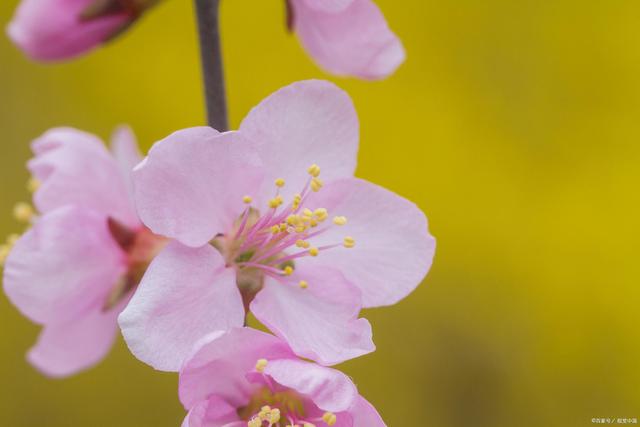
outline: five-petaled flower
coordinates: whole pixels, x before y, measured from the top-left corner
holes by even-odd
[[[368,79],[378,79],[386,77],[393,73],[405,60],[405,51],[399,39],[389,28],[384,16],[372,0],[287,0],[290,25],[297,34],[306,50],[322,68],[334,74],[346,76],[352,76]]]
[[[27,204],[18,204],[14,212],[19,219],[30,222],[32,226],[22,237],[9,241],[13,246],[6,259],[4,271],[4,290],[9,298],[25,316],[44,326],[37,343],[28,353],[28,360],[45,374],[57,377],[66,376],[87,368],[101,360],[109,350],[117,331],[117,316],[127,302],[153,255],[164,245],[165,239],[154,235],[140,223],[132,203],[131,170],[140,158],[132,132],[123,126],[114,135],[111,154],[97,137],[74,129],[59,128],[48,131],[31,145],[36,156],[27,163],[33,177],[31,184],[38,215]]]
[[[179,131],[156,143],[133,172],[136,202],[141,220],[152,232],[174,239],[152,262],[129,305],[119,317],[120,328],[133,354],[159,370],[177,370],[195,342],[209,332],[242,325],[247,310],[278,336],[286,340],[297,354],[328,366],[374,351],[369,322],[357,317],[361,308],[394,304],[413,291],[429,270],[435,247],[424,215],[414,204],[381,187],[354,177],[360,126],[349,96],[328,81],[303,81],[281,89],[253,109],[236,132],[219,133],[207,127]]]
[[[179,397],[188,413],[181,427],[223,426],[228,427],[328,427],[384,427],[385,423],[372,405],[358,394],[356,387],[348,377],[339,371],[299,359],[285,342],[271,335],[248,328],[235,328],[225,333],[215,332],[204,337],[197,344],[181,370],[179,380]]]
[[[69,59],[85,53],[112,39],[126,29],[149,8],[160,0],[22,0],[7,30],[9,36],[30,58],[41,61],[55,61]]]

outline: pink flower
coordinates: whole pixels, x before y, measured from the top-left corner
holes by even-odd
[[[180,400],[189,412],[181,427],[244,427],[281,426],[318,427],[328,426],[341,427],[384,427],[385,423],[372,405],[358,394],[356,387],[348,377],[339,371],[298,359],[284,341],[250,328],[235,328],[226,333],[213,333],[201,339],[180,372],[179,387]]]
[[[154,253],[158,251],[164,239],[155,236],[140,223],[132,205],[130,171],[140,158],[133,135],[127,128],[120,128],[113,137],[113,154],[109,153],[97,137],[74,129],[58,128],[49,131],[33,143],[34,158],[27,165],[39,184],[34,196],[34,202],[41,215],[32,219],[33,225],[15,244],[8,256],[4,270],[4,289],[10,300],[23,314],[44,327],[36,344],[28,353],[28,360],[45,374],[57,377],[66,376],[89,367],[103,358],[110,349],[117,330],[117,316],[127,301]],[[22,219],[28,211],[23,207]]]
[[[384,17],[372,0],[288,0],[291,24],[301,40],[302,44],[319,65],[333,74],[358,77],[366,79],[378,79],[386,77],[393,73],[405,60],[405,51],[399,39],[389,28]]]
[[[430,268],[436,242],[429,234],[425,215],[412,203],[383,188],[354,177],[359,135],[357,115],[347,94],[326,81],[303,81],[281,89],[254,108],[236,132],[219,133],[208,127],[181,130],[154,144],[147,157],[134,169],[135,197],[141,221],[155,233],[175,239],[151,264],[131,302],[118,319],[125,339],[136,357],[160,370],[177,370],[195,342],[209,332],[242,325],[246,309],[303,357],[330,365],[373,351],[370,324],[357,316],[361,308],[393,304],[405,297],[418,285]]]
[[[22,0],[7,30],[10,37],[30,58],[41,61],[54,61],[72,58],[87,52],[116,36],[130,25],[148,8],[159,0]]]

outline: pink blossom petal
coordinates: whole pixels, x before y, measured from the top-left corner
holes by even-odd
[[[353,427],[386,427],[386,425],[376,410],[367,400],[360,396],[358,396],[354,405],[349,411],[353,419]]]
[[[207,400],[203,400],[190,409],[181,427],[224,427],[231,423],[240,421],[235,407],[232,406],[222,399],[216,396],[210,396]]]
[[[281,281],[271,278],[266,278],[264,287],[258,294],[251,304],[251,311],[259,320],[278,336],[287,341],[294,351],[299,355],[325,365],[333,365],[374,351],[371,326],[366,319],[357,319],[361,306],[361,292],[338,271],[334,269],[310,265],[297,270],[290,277],[283,277]],[[300,288],[299,283],[303,279],[309,284],[307,289]]]
[[[333,13],[341,11],[348,7],[355,0],[304,0],[307,6],[316,10],[329,12],[333,12]]]
[[[39,211],[45,213],[66,205],[74,205],[92,209],[114,218],[123,223],[133,227],[139,223],[134,209],[127,195],[126,183],[123,179],[118,165],[100,139],[88,133],[69,128],[57,128],[49,131],[33,142],[32,148],[36,156],[29,161],[28,166],[33,175],[42,182],[34,197],[34,202]]]
[[[223,257],[212,247],[207,245],[196,249],[187,247],[175,241],[167,246],[151,263],[131,301],[118,319],[124,337],[131,351],[137,358],[159,370],[168,371],[178,371],[185,357],[189,355],[195,343],[203,336],[212,331],[223,330],[244,324],[244,310],[241,297],[235,283],[235,274],[233,270],[225,268]]]
[[[15,245],[8,258],[4,270],[4,286],[5,292],[14,305],[18,307],[23,314],[38,323],[63,323],[77,317],[83,313],[102,307],[109,292],[125,269],[124,255],[109,234],[106,218],[102,215],[89,210],[73,207],[64,207],[42,216],[32,228],[23,235]]]
[[[377,185],[358,179],[344,179],[328,185],[308,201],[313,206],[328,208],[331,215],[347,216],[348,222],[345,226],[333,226],[325,233],[313,239],[313,244],[317,246],[342,242],[344,236],[352,236],[356,242],[355,247],[350,249],[340,247],[321,252],[317,258],[302,259],[300,263],[311,263],[338,269],[363,292],[363,307],[374,307],[394,304],[412,292],[421,282],[430,268],[435,250],[435,240],[429,233],[426,217],[415,204]]]
[[[378,79],[386,77],[393,73],[405,60],[405,51],[399,39],[389,28],[383,15],[377,6],[370,0],[354,0],[344,9],[338,12],[309,7],[309,0],[294,0],[294,27],[304,46],[309,53],[321,67],[334,74],[346,76],[354,76],[366,79]]]
[[[285,178],[286,184],[281,193],[288,202],[295,193],[300,192],[308,179],[307,168],[314,163],[322,168],[322,179],[326,182],[339,178],[352,177],[356,166],[359,134],[359,123],[354,107],[348,95],[332,83],[315,80],[309,80],[295,83],[279,90],[264,100],[249,113],[240,126],[240,133],[252,142],[264,164],[265,174],[265,184],[257,195],[263,197],[260,202],[265,202],[265,197],[272,197],[275,190],[273,182],[277,178]]]
[[[237,407],[245,405],[252,389],[251,385],[245,378],[245,373],[254,371],[257,360],[264,358],[270,360],[284,358],[291,358],[296,357],[286,343],[271,335],[249,328],[235,328],[226,333],[213,333],[201,339],[194,347],[194,352],[185,362],[180,374],[179,389],[180,399],[186,409],[190,409],[212,394],[218,396]]]
[[[177,239],[186,245],[196,247],[205,244],[217,234],[227,232],[227,228],[240,216],[244,209],[243,196],[254,194],[262,179],[262,173],[258,165],[258,160],[250,154],[242,144],[238,144],[236,134],[232,132],[221,134],[211,128],[202,127],[181,130],[156,143],[150,150],[147,158],[134,169],[135,194],[140,218],[154,233]]]
[[[348,377],[337,370],[301,360],[288,359],[270,360],[263,372],[280,385],[290,388],[312,399],[317,406],[324,411],[339,412],[345,411],[351,407],[358,395],[356,387]]]
[[[133,169],[143,158],[139,150],[136,138],[130,127],[123,125],[116,128],[111,139],[111,151],[120,170],[121,175],[126,187],[131,207],[135,206],[133,188],[133,180],[132,173]]]
[[[86,369],[90,368],[104,358],[111,348],[116,336],[117,328],[116,318],[122,307],[105,312],[99,309],[91,311],[80,317],[64,323],[46,325],[40,335],[36,344],[28,353],[28,359],[34,366],[46,375],[53,377],[65,377]]]
[[[84,22],[80,17],[81,13],[95,0],[23,0],[17,10],[7,29],[9,37],[32,59],[43,61],[53,61],[71,58],[86,52],[96,47],[129,21],[131,17],[124,13],[116,14]]]

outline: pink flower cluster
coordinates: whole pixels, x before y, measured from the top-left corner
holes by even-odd
[[[392,74],[405,59],[405,53],[401,42],[389,28],[384,17],[372,0],[286,0],[290,26],[297,34],[306,50],[322,68],[336,75],[353,76],[368,79],[379,79]],[[111,40],[127,29],[143,14],[161,0],[23,0],[7,29],[10,38],[30,57],[39,61],[58,61],[76,57],[86,53]]]
[[[370,323],[359,315],[362,309],[391,305],[408,296],[420,283],[430,269],[436,246],[423,213],[415,204],[379,186],[355,177],[359,144],[359,121],[349,95],[328,81],[307,80],[282,88],[253,108],[235,131],[220,132],[208,126],[180,130],[155,143],[143,159],[131,131],[124,126],[115,131],[110,152],[96,136],[70,128],[51,129],[31,144],[34,156],[28,163],[34,208],[22,202],[13,211],[28,227],[22,236],[12,236],[0,249],[5,294],[22,313],[43,328],[27,359],[47,376],[66,377],[95,365],[109,352],[119,327],[132,354],[157,370],[179,372],[179,398],[188,412],[182,427],[376,427],[385,425],[375,408],[360,395],[351,379],[331,366],[375,351]],[[404,49],[371,0],[286,0],[289,23],[318,64],[334,74],[376,79],[390,75],[404,61]],[[85,53],[122,32],[160,0],[23,0],[7,33],[29,56],[42,61],[60,60]],[[272,333],[247,327],[250,318]]]

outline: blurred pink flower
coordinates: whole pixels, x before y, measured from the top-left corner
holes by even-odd
[[[4,290],[11,301],[25,316],[44,326],[37,343],[28,353],[28,360],[48,376],[62,377],[90,367],[104,357],[112,345],[117,329],[117,316],[126,303],[154,253],[159,250],[164,240],[148,231],[139,221],[132,204],[130,171],[140,159],[134,137],[129,129],[122,127],[115,133],[112,146],[113,153],[109,153],[97,137],[74,129],[60,128],[51,130],[33,142],[34,157],[27,165],[39,184],[34,196],[34,202],[41,215],[33,219],[33,226],[16,242],[7,259],[4,270]]]
[[[131,302],[118,319],[125,339],[135,356],[159,370],[177,370],[195,342],[209,332],[242,325],[247,310],[292,347],[299,355],[329,366],[374,350],[369,321],[357,318],[361,308],[394,304],[406,296],[419,284],[431,266],[435,245],[423,213],[412,203],[383,188],[354,177],[360,126],[349,96],[329,82],[307,81],[293,84],[274,93],[249,113],[237,132],[220,133],[208,127],[181,130],[154,144],[147,157],[134,169],[135,197],[141,220],[155,233],[175,239],[151,264]]]
[[[298,35],[304,47],[320,66],[333,74],[358,77],[366,79],[378,79],[386,77],[393,73],[405,60],[405,51],[399,39],[389,28],[383,15],[372,0],[287,0],[290,17],[290,24]]]
[[[17,45],[32,59],[42,61],[55,61],[69,59],[87,52],[114,37],[131,25],[147,8],[154,4],[159,0],[22,0],[14,16],[7,29],[8,34],[13,41]]]
[[[179,380],[179,397],[188,413],[181,427],[244,427],[279,426],[320,427],[324,426],[345,427],[384,427],[385,423],[372,405],[358,394],[356,387],[348,377],[339,371],[298,359],[285,342],[271,335],[249,328],[235,328],[226,333],[213,333],[201,339],[181,370]]]

